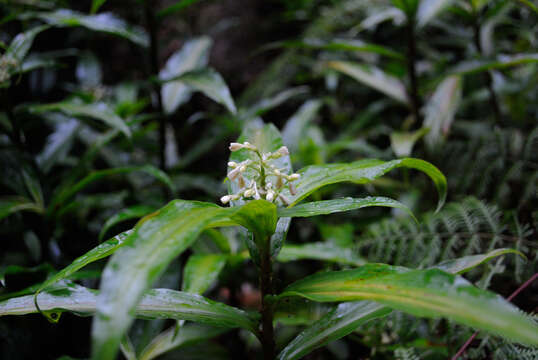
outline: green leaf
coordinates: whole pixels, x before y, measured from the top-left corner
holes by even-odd
[[[139,360],[150,360],[179,347],[192,344],[199,342],[206,341],[221,334],[227,330],[226,328],[212,327],[196,324],[187,324],[180,329],[178,333],[173,327],[160,334],[147,345],[138,357]]]
[[[54,130],[47,138],[46,143],[41,153],[37,155],[36,160],[38,164],[44,173],[47,174],[56,163],[64,159],[72,146],[75,137],[80,127],[79,122],[75,119],[65,119],[68,121],[63,121],[55,125]]]
[[[159,80],[168,80],[179,76],[187,72],[205,67],[208,62],[209,53],[212,43],[211,38],[203,36],[189,40],[184,44],[182,48],[170,56],[165,65],[159,74]],[[190,99],[192,92],[191,88],[181,81],[169,81],[164,84],[161,89],[161,93],[164,111],[168,114],[172,113],[181,105]]]
[[[134,310],[143,293],[163,272],[171,261],[189,247],[203,230],[217,226],[239,225],[231,219],[240,208],[222,208],[213,204],[193,201],[175,200],[156,212],[140,220],[120,250],[113,255],[103,272],[101,284],[101,292],[97,305],[97,312],[93,322],[93,359],[111,359],[115,356],[121,338],[128,328],[132,321],[130,311]],[[249,224],[253,221],[244,219],[249,214],[241,214],[245,223]]]
[[[409,208],[403,204],[395,200],[385,197],[348,198],[311,202],[310,202],[287,208],[278,208],[278,217],[307,217],[330,214],[340,212],[348,211],[368,207],[377,206],[397,208],[405,211],[416,220]]]
[[[183,274],[183,283],[182,290],[189,293],[198,294],[203,294],[213,283],[218,277],[225,264],[227,259],[226,255],[218,254],[196,254],[190,256],[184,269]]]
[[[149,47],[149,38],[145,31],[141,28],[129,25],[122,19],[111,13],[103,13],[92,15],[86,15],[82,13],[67,9],[60,9],[50,12],[27,12],[20,16],[22,19],[37,18],[51,25],[62,27],[72,27],[81,26],[91,30],[110,34],[125,38],[141,46],[145,47]]]
[[[157,14],[158,17],[163,17],[179,12],[193,4],[195,4],[201,0],[181,0],[159,11]]]
[[[422,128],[412,132],[392,132],[390,135],[391,147],[394,153],[398,157],[403,157],[410,156],[415,143],[422,137],[429,132],[429,128],[422,127]]]
[[[279,297],[300,296],[314,301],[325,302],[367,300],[371,300],[420,317],[434,318],[445,317],[457,322],[474,328],[491,332],[515,341],[531,345],[538,345],[538,325],[524,315],[514,306],[498,295],[475,287],[463,278],[437,269],[415,270],[381,264],[368,264],[356,269],[343,271],[319,273],[300,280],[287,287]]]
[[[351,333],[359,326],[373,319],[383,317],[393,311],[388,307],[368,301],[361,301],[359,302],[351,302],[339,304],[335,309],[326,315],[302,332],[289,343],[280,353],[277,357],[278,360],[292,360],[301,358],[313,350],[345,336]]]
[[[101,102],[90,104],[86,104],[66,102],[59,102],[50,104],[29,106],[29,111],[37,114],[55,111],[59,111],[69,116],[76,117],[86,117],[98,120],[108,125],[112,128],[117,129],[124,133],[127,137],[131,137],[131,132],[124,120],[114,113],[114,111],[106,104]]]
[[[0,198],[0,220],[8,216],[13,213],[21,211],[30,211],[38,213],[43,213],[44,210],[43,207],[38,204],[23,197],[17,196],[8,196]]]
[[[432,267],[445,271],[456,274],[461,274],[470,270],[496,257],[506,254],[512,253],[520,256],[525,259],[526,259],[525,255],[518,251],[513,249],[496,249],[485,254],[482,254],[467,256],[460,258],[448,260],[442,262]]]
[[[276,205],[265,200],[253,200],[242,206],[231,218],[237,223],[251,230],[254,235],[254,240],[259,248],[265,249],[265,245],[264,241],[268,240],[274,233],[276,229],[277,217]]]
[[[279,356],[279,360],[285,360],[298,359],[315,349],[325,345],[329,342],[343,337],[355,331],[358,327],[372,319],[387,316],[393,309],[381,304],[368,301],[353,302],[341,303],[332,311],[303,331],[283,349]],[[449,273],[461,273],[469,270],[477,265],[480,260],[489,261],[494,255],[498,256],[504,254],[506,249],[493,250],[488,254],[468,257],[453,260],[436,265]]]
[[[362,83],[379,91],[399,102],[409,106],[409,99],[404,84],[398,79],[390,75],[375,67],[370,65],[340,61],[331,61],[327,63],[328,67],[343,73]]]
[[[169,79],[161,79],[161,82],[167,83],[172,81],[177,84],[182,83],[194,90],[202,92],[207,96],[220,104],[224,105],[232,114],[236,114],[236,107],[228,87],[220,74],[211,68],[203,68],[182,73],[181,75],[173,77]]]
[[[310,123],[313,121],[322,105],[321,100],[308,100],[298,110],[286,123],[282,131],[282,139],[284,143],[292,153],[298,150],[300,141],[303,137]]]
[[[30,49],[36,36],[42,32],[50,28],[50,26],[43,25],[41,26],[35,27],[25,32],[18,34],[11,42],[9,47],[6,51],[3,56],[5,58],[10,58],[14,60],[20,65],[23,60],[26,56]]]
[[[142,217],[156,210],[154,207],[143,205],[137,205],[123,209],[108,219],[103,226],[99,234],[99,242],[103,239],[109,229],[121,222],[128,220]]]
[[[146,166],[126,167],[114,168],[95,171],[90,174],[75,184],[69,184],[60,189],[54,196],[49,207],[49,211],[54,211],[62,204],[63,204],[73,196],[87,186],[96,181],[108,176],[133,172],[136,171],[141,171],[153,176],[160,181],[168,186],[172,192],[174,190],[173,185],[167,174],[156,168],[150,165],[144,165]]]
[[[93,14],[97,13],[99,9],[107,0],[92,0],[91,8],[90,13]]]
[[[516,55],[498,55],[496,59],[490,60],[486,59],[482,60],[475,60],[465,61],[448,71],[450,74],[461,75],[467,75],[491,70],[504,69],[511,67],[525,64],[538,62],[538,53],[525,54],[521,53]]]
[[[246,141],[256,146],[261,153],[274,152],[284,145],[281,135],[277,128],[272,124],[264,124],[260,121],[250,121],[245,127],[237,141],[241,143]],[[278,220],[275,232],[271,239],[270,246],[272,257],[276,257],[279,252],[289,228],[290,219],[282,217]],[[232,152],[230,156],[230,161],[234,161],[238,163],[247,159],[257,160],[256,155],[249,151],[243,150]],[[284,169],[284,173],[293,173],[290,156],[286,155],[278,159],[274,160],[273,164],[280,169]],[[247,243],[252,258],[255,263],[259,265],[259,255],[254,243],[247,237]],[[235,194],[240,190],[237,182],[228,181],[229,194]],[[253,170],[247,169],[245,175],[248,179],[253,177]],[[269,176],[267,178],[269,182],[276,183],[276,178]],[[238,205],[242,202],[232,202],[232,205]],[[230,167],[227,172],[231,171]]]
[[[429,130],[425,137],[425,142],[431,149],[440,143],[448,134],[461,100],[462,94],[463,80],[461,76],[449,76],[442,81],[426,104],[424,111],[425,115],[423,126]]]
[[[441,12],[448,7],[453,0],[420,0],[416,16],[417,26],[420,28],[424,26],[428,23],[434,18]]]
[[[153,289],[146,292],[134,310],[137,318],[150,319],[172,319],[193,321],[215,326],[231,328],[241,327],[256,333],[257,325],[256,319],[239,309],[207,299],[199,295],[167,289]],[[99,293],[95,290],[85,288],[75,284],[66,284],[37,294],[37,301],[42,311],[57,312],[67,311],[82,315],[90,315],[95,312]],[[0,316],[13,315],[24,315],[38,312],[34,302],[34,295],[8,299],[0,303]]]
[[[351,248],[344,248],[328,243],[319,242],[317,243],[309,243],[301,245],[285,244],[282,249],[277,258],[278,261],[283,262],[295,261],[305,259],[310,259],[333,262],[341,264],[352,265],[356,266],[363,265],[367,262],[358,256],[355,249]]]
[[[69,265],[48,279],[40,286],[36,292],[36,296],[42,291],[48,288],[54,284],[69,277],[71,275],[87,265],[91,263],[107,257],[112,254],[125,243],[125,240],[132,235],[132,230],[130,230],[125,232],[121,233],[97,246],[83,255],[77,258]]]
[[[282,192],[289,200],[291,207],[320,188],[327,185],[342,182],[350,182],[358,184],[366,184],[378,178],[391,170],[402,167],[420,170],[430,177],[434,183],[437,189],[439,197],[438,204],[438,209],[440,209],[444,203],[446,198],[447,185],[445,176],[433,165],[423,160],[412,158],[405,158],[386,162],[374,159],[366,159],[351,163],[319,165],[308,166],[298,171],[300,178],[295,183],[297,191],[296,195],[291,195],[287,189]]]

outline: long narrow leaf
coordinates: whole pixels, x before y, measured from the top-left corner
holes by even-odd
[[[367,300],[372,300],[396,309],[421,317],[435,318],[446,317],[454,321],[474,328],[491,332],[518,342],[533,345],[538,345],[538,325],[524,315],[514,306],[496,294],[477,288],[462,278],[437,269],[415,270],[381,264],[368,264],[354,270],[316,274],[298,281],[287,287],[279,297],[294,296],[301,296],[314,301],[325,302]]]
[[[323,261],[328,261],[337,263],[358,266],[363,265],[367,262],[357,255],[355,249],[339,247],[329,243],[321,243],[310,243],[299,245],[285,244],[282,249],[277,258],[278,262],[285,262],[306,259],[311,259]]]
[[[184,269],[183,274],[183,281],[182,290],[189,293],[198,294],[203,294],[212,284],[218,277],[226,262],[226,255],[220,254],[196,254],[190,256]]]
[[[150,207],[145,205],[137,205],[123,209],[108,219],[103,226],[99,234],[99,242],[103,239],[109,229],[115,225],[119,223],[127,220],[139,218],[144,216],[156,210],[154,207]]]

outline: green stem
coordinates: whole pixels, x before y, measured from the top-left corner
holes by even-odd
[[[262,328],[261,337],[263,352],[263,356],[264,360],[273,360],[276,355],[274,336],[273,319],[273,304],[269,301],[269,297],[273,294],[273,286],[272,261],[270,255],[270,237],[264,243],[264,249],[261,249],[260,270],[260,284],[262,300],[261,316]]]

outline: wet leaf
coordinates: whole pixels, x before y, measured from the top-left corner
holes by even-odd
[[[44,211],[43,207],[28,199],[24,197],[18,196],[6,196],[0,198],[0,220],[8,216],[13,213],[21,211],[30,211],[38,213],[42,213]]]
[[[202,294],[209,289],[209,288],[218,277],[225,264],[227,259],[226,255],[218,254],[195,254],[190,256],[184,269],[183,274],[183,283],[182,290],[189,293]]]
[[[485,254],[481,254],[468,256],[463,257],[444,261],[432,267],[437,268],[450,273],[460,274],[469,271],[474,268],[496,257],[506,254],[515,254],[520,256],[525,259],[527,258],[520,252],[516,250],[510,249],[496,249]]]
[[[363,265],[367,262],[357,255],[355,249],[351,248],[344,248],[328,243],[319,242],[317,243],[309,243],[300,245],[286,244],[283,247],[277,258],[278,262],[286,262],[307,259],[326,261],[355,266]]]
[[[436,318],[445,317],[454,321],[474,328],[491,332],[511,340],[531,345],[538,345],[538,326],[529,318],[524,316],[521,311],[498,295],[475,287],[463,278],[437,269],[415,270],[381,264],[368,264],[353,270],[321,273],[309,276],[288,286],[279,297],[300,296],[315,301],[323,302],[369,300],[375,301],[389,307],[421,317]]]
[[[143,205],[137,205],[123,209],[108,219],[103,226],[99,234],[99,241],[101,241],[104,237],[110,228],[121,222],[128,220],[142,217],[156,210],[154,207]]]

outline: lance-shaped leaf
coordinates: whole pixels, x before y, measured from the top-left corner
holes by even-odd
[[[398,201],[385,197],[352,198],[348,197],[340,199],[320,201],[310,202],[287,208],[278,208],[278,217],[307,217],[323,215],[359,209],[367,207],[378,206],[396,208],[400,209],[406,212],[416,220],[408,207]]]
[[[107,104],[99,102],[100,103],[87,104],[67,102],[60,102],[56,103],[39,105],[29,107],[29,111],[37,114],[54,111],[59,111],[69,116],[76,117],[86,117],[98,120],[110,126],[111,127],[119,130],[127,136],[130,137],[131,133],[129,128],[123,119],[116,114],[114,112]]]
[[[437,269],[415,270],[381,264],[368,264],[353,270],[320,273],[307,277],[288,286],[279,297],[294,296],[301,296],[314,301],[325,302],[367,300],[376,301],[389,307],[409,313],[415,316],[433,318],[445,317],[457,322],[474,328],[491,332],[515,341],[531,345],[538,345],[538,325],[522,314],[520,310],[496,294],[475,287],[463,278]]]
[[[0,220],[8,216],[13,213],[21,211],[30,211],[38,213],[42,213],[44,208],[40,205],[24,197],[16,196],[10,196],[8,197],[0,197]]]
[[[420,0],[416,16],[417,26],[419,28],[424,26],[428,23],[447,7],[453,0]]]
[[[170,79],[162,80],[160,81],[166,83],[172,81],[186,85],[193,90],[199,91],[218,103],[224,105],[232,114],[236,114],[236,107],[228,87],[220,74],[211,68],[203,68],[205,69],[192,70]]]
[[[196,254],[190,256],[184,269],[183,274],[183,282],[182,289],[186,292],[196,294],[203,294],[213,283],[218,277],[225,264],[227,259],[226,255],[220,254]]]
[[[368,301],[340,303],[333,311],[327,314],[317,322],[308,327],[286,346],[279,355],[279,360],[285,360],[298,359],[315,349],[324,346],[329,342],[343,337],[355,331],[358,327],[372,319],[383,317],[392,312],[391,308],[381,304]],[[513,251],[505,251],[509,249],[499,249],[486,254],[471,256],[452,260],[438,265],[435,267],[441,267],[446,271],[454,274],[464,272],[470,270],[479,264],[479,261],[488,261],[494,257]]]
[[[532,53],[528,54],[506,55],[498,55],[496,59],[473,60],[462,62],[448,72],[452,74],[459,74],[464,75],[476,73],[491,70],[502,69],[525,64],[538,62],[538,53]]]
[[[188,320],[215,326],[231,328],[241,327],[253,332],[257,331],[257,320],[242,310],[210,300],[199,295],[167,289],[153,289],[145,293],[134,310],[136,317],[146,319],[167,319]],[[99,291],[85,288],[75,284],[67,284],[40,293],[37,298],[41,311],[52,312],[59,312],[66,311],[88,316],[95,312]],[[0,316],[11,315],[21,315],[39,312],[34,303],[34,295],[10,298],[0,303]]]
[[[334,69],[347,75],[358,81],[379,91],[399,102],[409,106],[409,99],[404,84],[398,79],[390,75],[375,67],[370,65],[340,61],[332,61],[327,64],[329,68]]]
[[[449,76],[441,82],[425,106],[425,117],[423,126],[430,130],[425,136],[426,143],[429,147],[433,147],[440,143],[444,136],[448,134],[461,100],[463,82],[461,76]]]
[[[4,58],[14,60],[18,63],[13,67],[16,71],[16,67],[22,65],[20,64],[26,56],[30,49],[36,36],[51,26],[43,25],[41,26],[35,27],[25,32],[19,34],[11,41],[10,45],[6,51],[3,55]]]
[[[281,134],[273,124],[264,124],[260,121],[252,121],[245,126],[241,135],[237,141],[242,143],[246,141],[256,146],[261,153],[276,152],[283,144]],[[270,246],[271,256],[275,257],[279,252],[289,228],[290,219],[282,216],[278,221],[271,240]],[[258,161],[256,155],[250,151],[243,149],[230,154],[230,160],[238,163],[248,159]],[[286,155],[274,160],[273,163],[277,168],[282,169],[284,173],[292,173],[292,169],[290,156]],[[259,258],[256,247],[251,239],[247,238],[247,243],[252,258],[255,263],[259,264]],[[236,181],[228,181],[228,189],[230,194],[235,194],[241,189]],[[247,169],[245,176],[247,179],[255,176],[254,170]],[[267,176],[267,181],[276,184],[278,180],[273,176]],[[236,201],[232,205],[238,205],[242,202]],[[228,168],[228,172],[233,169]]]
[[[345,336],[351,333],[359,326],[373,319],[383,317],[393,311],[386,306],[368,301],[361,301],[359,302],[353,302],[343,303],[302,332],[289,343],[281,352],[276,359],[281,360],[292,360],[301,358],[313,350]]]
[[[124,167],[94,171],[78,182],[74,184],[69,184],[62,187],[54,196],[49,207],[50,212],[54,210],[84,188],[94,182],[108,176],[133,172],[136,171],[141,171],[153,176],[160,181],[165,184],[173,191],[173,184],[166,173],[150,165],[144,165],[146,166]]]
[[[162,80],[172,79],[192,70],[199,69],[207,65],[208,62],[209,52],[212,42],[210,38],[206,37],[199,37],[187,41],[180,50],[174,53],[167,61],[164,67],[159,74],[159,79]],[[164,84],[161,89],[161,93],[164,111],[168,114],[172,113],[182,104],[189,100],[192,92],[190,87],[180,81],[171,81]]]
[[[48,173],[57,162],[64,159],[72,146],[75,137],[81,126],[77,120],[72,118],[70,118],[55,125],[55,129],[47,138],[45,146],[40,154],[36,156],[36,161],[43,171],[44,173]]]
[[[24,19],[37,18],[51,25],[62,27],[71,27],[80,26],[92,30],[107,33],[125,38],[141,46],[146,47],[149,45],[149,38],[146,32],[141,28],[127,24],[124,20],[109,12],[92,15],[88,15],[68,9],[60,9],[50,12],[27,12],[19,16]]]
[[[123,209],[108,219],[103,226],[99,234],[99,242],[103,239],[109,229],[115,225],[121,222],[142,217],[156,210],[154,207],[143,205],[137,205]]]
[[[130,313],[135,307],[143,293],[162,273],[173,259],[189,247],[203,230],[210,227],[226,225],[240,225],[233,220],[233,215],[241,208],[224,208],[208,203],[191,201],[175,200],[156,212],[141,219],[120,250],[115,253],[108,263],[102,275],[101,290],[97,305],[97,312],[94,318],[92,335],[93,341],[93,351],[92,355],[94,359],[112,359],[116,355],[121,337],[125,333],[132,321]],[[266,216],[257,212],[255,216]],[[274,215],[268,215],[276,218],[276,210]],[[248,213],[242,215],[244,220]],[[245,224],[251,224],[249,219]]]
[[[496,249],[485,254],[481,254],[468,256],[460,258],[449,260],[444,261],[432,267],[437,268],[450,273],[460,274],[468,271],[492,259],[501,255],[508,254],[512,253],[520,256],[526,259],[525,255],[518,251],[513,249]]]
[[[299,146],[300,141],[303,137],[309,125],[318,113],[322,103],[320,100],[307,100],[299,109],[286,123],[283,129],[282,134],[283,143],[288,147],[291,152],[297,151]]]
[[[155,358],[162,354],[185,345],[189,345],[210,339],[219,335],[228,330],[227,328],[217,327],[212,327],[196,324],[188,324],[184,326],[177,333],[173,327],[160,334],[148,344],[140,354],[138,358],[140,360],[150,360]]]
[[[316,165],[306,167],[298,171],[300,178],[294,183],[297,189],[296,195],[290,195],[288,188],[282,192],[290,201],[290,206],[294,205],[311,194],[315,191],[324,186],[341,182],[350,182],[358,184],[363,184],[368,183],[382,176],[389,171],[401,167],[420,170],[430,177],[437,189],[439,195],[438,208],[439,210],[444,203],[446,197],[447,185],[445,176],[432,164],[422,160],[413,158],[403,158],[398,160],[384,161],[373,159],[367,159],[351,163]]]
[[[328,243],[318,242],[320,243],[310,243],[299,245],[285,244],[282,249],[277,258],[278,261],[283,262],[293,261],[305,259],[312,259],[337,263],[357,266],[365,264],[367,262],[357,255],[355,249],[341,247]]]

